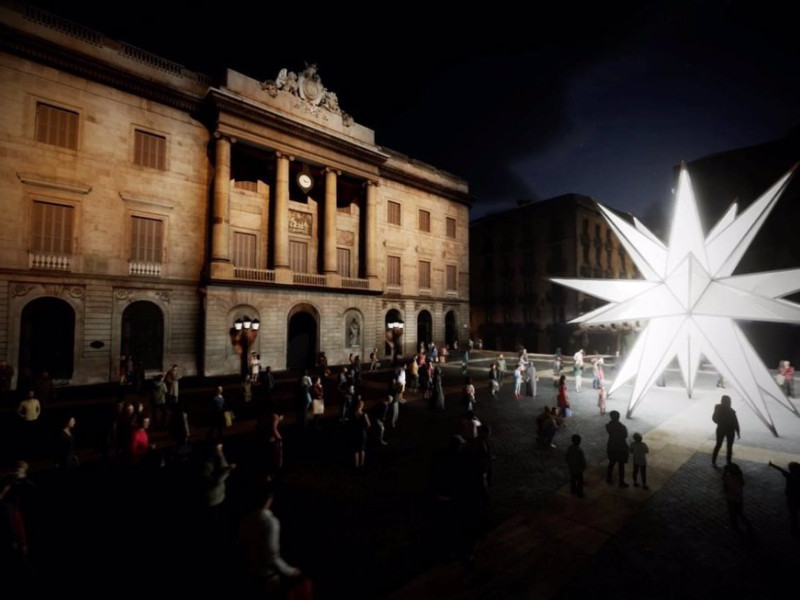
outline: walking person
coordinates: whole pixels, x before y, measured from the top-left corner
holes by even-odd
[[[489,374],[489,384],[491,397],[494,399],[497,399],[497,394],[500,388],[499,381],[498,369],[496,363],[492,363],[490,367]]]
[[[375,430],[379,444],[384,446],[389,444],[384,440],[385,430],[385,424],[389,411],[389,406],[391,402],[391,396],[387,395],[376,402],[371,409],[371,419],[372,426]]]
[[[388,395],[391,399],[390,408],[390,416],[389,418],[392,429],[395,429],[399,418],[400,394],[400,388],[396,378],[393,378],[389,385],[388,391]]]
[[[371,425],[370,419],[364,408],[364,402],[360,395],[356,397],[352,416],[352,420],[349,424],[350,430],[350,442],[353,453],[354,461],[354,465],[357,471],[363,471],[365,464],[365,458],[368,435]]]
[[[530,358],[528,365],[526,373],[527,377],[526,385],[527,389],[527,395],[531,397],[538,397],[538,378],[534,361]]]
[[[559,383],[557,395],[557,405],[560,417],[566,417],[568,409],[570,409],[570,404],[567,391],[566,379],[566,375],[561,375],[559,379]]]
[[[433,375],[432,386],[434,403],[434,407],[438,410],[446,410],[446,400],[444,390],[442,374],[441,368],[438,365],[433,368]]]
[[[467,411],[469,412],[474,410],[475,402],[475,389],[471,377],[466,377],[465,380],[462,391],[462,395],[465,406]]]
[[[734,434],[740,439],[740,430],[738,418],[735,411],[731,406],[731,399],[727,394],[721,397],[720,403],[715,406],[712,418],[713,422],[717,424],[716,433],[716,443],[712,453],[712,465],[717,468],[717,457],[724,440],[726,444],[726,463],[730,465],[732,458],[732,450],[734,442]]]
[[[506,360],[503,354],[500,354],[497,359],[498,383],[502,385],[503,379],[504,380],[507,373],[507,365]]]
[[[573,359],[574,360],[573,371],[575,382],[575,392],[581,392],[582,388],[582,376],[584,361],[584,353],[582,347],[574,354]]]
[[[616,466],[618,470],[618,485],[622,488],[626,488],[630,486],[625,482],[625,466],[629,457],[629,449],[627,441],[628,433],[626,426],[620,422],[620,413],[613,409],[609,414],[610,420],[606,425],[606,430],[608,434],[607,449],[607,454],[609,461],[606,476],[606,480],[608,484],[612,484],[614,467]]]
[[[570,493],[579,498],[583,498],[584,480],[584,472],[587,465],[584,452],[580,446],[582,439],[578,433],[571,436],[571,443],[566,452],[566,460],[570,476]]]
[[[257,503],[255,509],[246,515],[241,521],[238,532],[238,543],[244,557],[247,576],[251,583],[250,587],[253,592],[253,597],[272,598],[288,597],[289,592],[293,589],[300,589],[298,585],[303,579],[299,568],[290,565],[281,557],[280,542],[280,522],[271,510],[275,494],[273,482],[262,483],[257,492]],[[305,587],[310,588],[310,579]],[[307,597],[311,597],[309,590]]]
[[[227,424],[225,413],[228,409],[223,393],[223,387],[217,385],[216,392],[211,401],[210,410],[210,421],[207,433],[208,438],[218,441],[222,441],[223,431]]]
[[[41,406],[39,401],[35,396],[33,390],[30,390],[26,398],[20,402],[16,411],[19,418],[19,422],[17,442],[17,450],[20,458],[31,458],[32,453],[36,451],[38,444],[39,419],[41,412]]]
[[[642,489],[648,490],[647,479],[647,456],[649,449],[640,433],[634,433],[633,437],[634,441],[630,444],[630,451],[633,463],[633,483],[634,487],[639,487],[638,479],[638,475],[641,474],[642,485]]]
[[[307,427],[308,419],[308,411],[312,402],[311,393],[312,381],[306,369],[298,381],[295,390],[295,396],[296,424],[300,432],[305,432]]]
[[[179,395],[179,385],[180,375],[178,369],[178,365],[174,364],[166,374],[164,378],[167,388],[167,401],[171,408],[177,403]]]
[[[167,386],[161,373],[155,376],[151,398],[151,419],[152,423],[156,429],[166,429],[168,417],[167,410]]]
[[[521,397],[521,390],[523,379],[522,366],[518,364],[513,373],[514,379],[514,396],[518,401]]]

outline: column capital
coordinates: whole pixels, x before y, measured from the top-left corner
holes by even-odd
[[[323,170],[326,173],[332,173],[336,175],[337,177],[342,175],[342,171],[331,167],[326,166]]]
[[[291,162],[295,160],[295,156],[280,151],[276,151],[274,155],[278,158],[285,158],[289,160]]]
[[[371,180],[367,179],[363,184],[364,187],[372,187],[372,186],[376,187],[380,186],[380,182],[376,180]]]
[[[213,133],[214,138],[219,140],[220,139],[227,139],[231,144],[235,144],[237,142],[237,138],[231,135],[223,133],[218,130]]]

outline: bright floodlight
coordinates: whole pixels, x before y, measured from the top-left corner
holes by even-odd
[[[668,247],[637,220],[631,225],[604,207],[598,206],[645,280],[596,280],[555,278],[551,281],[606,300],[607,304],[576,319],[570,323],[604,324],[637,321],[647,321],[609,391],[609,395],[635,377],[627,412],[628,417],[675,355],[690,398],[702,356],[710,361],[729,384],[740,392],[745,402],[773,433],[778,436],[766,399],[772,399],[798,416],[800,412],[784,394],[734,320],[800,323],[800,305],[781,298],[800,290],[800,269],[736,275],[732,273],[789,182],[797,164],[740,215],[735,203],[704,238],[688,171],[681,164],[675,208]]]

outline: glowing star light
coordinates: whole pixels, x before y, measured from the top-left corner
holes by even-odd
[[[800,323],[800,306],[782,298],[800,290],[800,269],[731,275],[788,184],[797,164],[738,217],[735,202],[707,235],[703,236],[694,194],[686,167],[681,164],[675,210],[667,247],[636,218],[632,225],[601,205],[600,210],[643,276],[644,280],[609,280],[555,279],[551,281],[608,301],[605,305],[576,319],[572,323],[596,324],[647,321],[609,391],[609,395],[635,377],[627,412],[628,417],[672,359],[676,356],[690,398],[702,357],[711,362],[730,385],[740,392],[745,402],[774,435],[778,435],[766,401],[772,399],[799,417],[800,412],[784,394],[743,333],[735,320]]]

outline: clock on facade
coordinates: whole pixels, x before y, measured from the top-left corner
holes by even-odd
[[[313,187],[313,179],[305,172],[298,174],[297,179],[297,183],[300,188],[306,193],[310,191]]]

